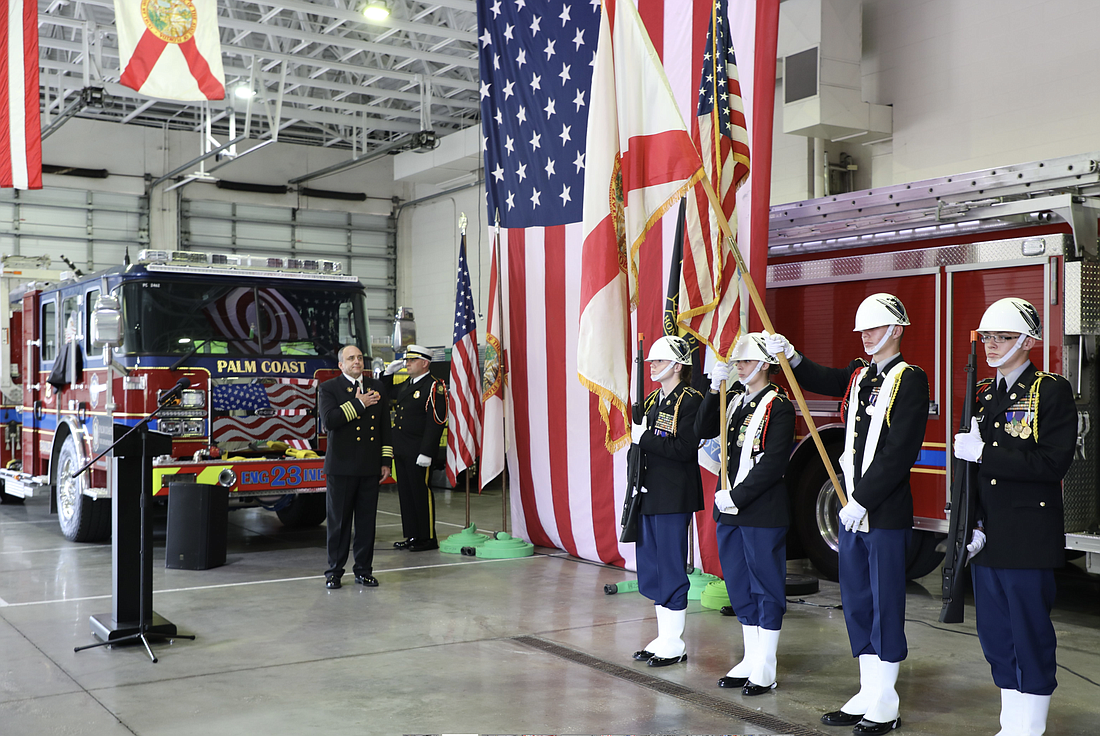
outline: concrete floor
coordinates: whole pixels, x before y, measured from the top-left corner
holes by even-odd
[[[497,561],[431,552],[399,552],[391,544],[401,536],[396,492],[381,494],[375,572],[382,586],[371,590],[352,584],[333,592],[323,588],[324,529],[286,530],[269,511],[245,510],[230,514],[228,563],[206,571],[165,570],[163,522],[155,546],[155,610],[198,640],[153,644],[160,663],[152,664],[141,646],[72,651],[90,642],[88,616],[111,611],[111,546],[75,544],[63,540],[43,498],[0,507],[0,734],[203,734],[435,734],[451,732],[493,734],[849,734],[819,724],[820,713],[839,707],[857,688],[858,668],[848,649],[837,585],[823,580],[820,592],[789,606],[779,650],[779,688],[755,699],[716,687],[716,681],[740,656],[740,629],[735,620],[691,602],[686,634],[689,662],[656,670],[629,657],[656,634],[652,606],[636,593],[604,595],[603,585],[633,578],[628,572],[575,559],[555,550],[538,549],[532,558]],[[902,733],[918,736],[997,732],[999,698],[974,634],[972,606],[960,626],[940,627],[937,573],[909,586],[907,608],[910,657],[901,668]],[[1076,567],[1059,577],[1059,688],[1053,697],[1048,735],[1091,736],[1100,733],[1100,601],[1098,583]],[[460,529],[466,516],[463,495],[437,490],[441,538]],[[473,498],[472,518],[483,528],[496,528],[501,517],[499,492]],[[803,562],[791,562],[792,570],[807,571]]]

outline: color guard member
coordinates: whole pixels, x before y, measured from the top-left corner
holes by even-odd
[[[719,556],[730,602],[743,628],[744,658],[719,680],[719,686],[741,688],[744,696],[760,695],[776,688],[776,653],[786,602],[786,538],[789,521],[787,488],[783,480],[794,440],[795,412],[783,388],[771,383],[768,377],[778,371],[778,359],[764,348],[765,333],[753,333],[740,337],[731,355],[744,390],[731,398],[727,412],[728,434],[728,472],[734,477],[729,489],[716,489],[714,510]],[[712,438],[720,435],[719,385],[729,375],[729,364],[718,362],[711,373],[711,389],[704,398],[695,424],[699,438]]]
[[[1064,531],[1062,481],[1071,464],[1077,440],[1077,413],[1072,389],[1064,377],[1035,370],[1028,352],[1042,340],[1040,316],[1032,304],[1019,298],[1004,298],[990,305],[978,326],[989,366],[996,368],[996,377],[979,382],[971,431],[955,435],[954,455],[969,462],[978,492],[978,526],[967,549],[972,553],[977,632],[996,685],[1001,689],[1000,736],[1039,736],[1045,732],[1051,694],[1056,687],[1056,637],[1050,614],[1055,595],[1054,569],[1064,566]]]
[[[900,724],[896,679],[908,651],[904,631],[906,548],[912,536],[913,506],[909,477],[923,444],[929,409],[928,378],[922,369],[904,362],[899,349],[905,327],[911,323],[899,298],[880,292],[867,297],[856,311],[854,331],[860,332],[865,350],[872,360],[870,367],[860,358],[843,368],[826,368],[800,356],[782,335],[768,336],[765,347],[774,354],[785,353],[801,386],[818,394],[845,397],[840,408],[845,418],[845,446],[840,462],[849,503],[840,510],[839,577],[845,619],[853,656],[859,657],[861,689],[838,710],[823,715],[824,725],[852,726],[855,734],[886,734]]]

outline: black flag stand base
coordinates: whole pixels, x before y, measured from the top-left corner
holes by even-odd
[[[142,643],[153,664],[159,661],[151,649],[150,639],[161,641],[179,638],[193,640],[196,636],[178,634],[176,626],[153,611],[149,623],[140,623],[119,624],[114,621],[112,614],[95,614],[90,617],[92,633],[99,641],[95,643],[74,648],[74,652],[98,647]]]

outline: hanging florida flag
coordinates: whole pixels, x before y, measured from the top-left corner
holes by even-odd
[[[448,399],[448,420],[446,474],[451,486],[455,485],[458,473],[473,465],[480,452],[481,432],[481,380],[478,364],[478,348],[474,307],[465,247],[465,232],[460,243],[455,316]]]
[[[42,189],[42,164],[39,95],[39,60],[37,22],[38,13],[36,0],[8,0],[6,11],[0,18],[0,188]]]
[[[749,142],[736,59],[727,16],[726,0],[715,0],[704,50],[697,114],[692,126],[693,140],[701,153],[707,178],[716,193],[735,237],[738,230],[736,211],[737,191],[749,175]],[[687,247],[684,251],[680,279],[677,322],[725,359],[729,357],[738,337],[741,324],[740,293],[741,278],[729,241],[721,231],[703,186],[699,183],[687,196]]]
[[[639,252],[649,230],[703,175],[702,163],[680,114],[660,60],[631,0],[604,0],[591,89],[591,106],[586,144],[580,325],[578,347],[578,371],[581,382],[598,398],[601,416],[607,429],[604,446],[613,453],[629,443],[629,310],[637,305]]]
[[[150,97],[184,101],[219,100],[225,96],[216,0],[115,0],[116,20],[122,71],[120,83]]]
[[[484,487],[504,470],[505,459],[504,386],[507,372],[502,337],[500,276],[498,269],[499,226],[494,234],[490,278],[489,300],[487,313],[485,357],[482,378],[483,427],[481,459],[479,464],[480,472],[480,488]]]

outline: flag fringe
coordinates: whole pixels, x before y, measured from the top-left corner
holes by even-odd
[[[595,383],[578,373],[578,379],[589,391],[597,396],[599,411],[605,427],[605,448],[612,455],[630,444],[630,432],[626,431],[621,437],[611,438],[610,413],[609,406],[614,406],[622,415],[624,422],[624,428],[631,425],[630,417],[627,404],[623,402],[621,398],[606,388]]]

